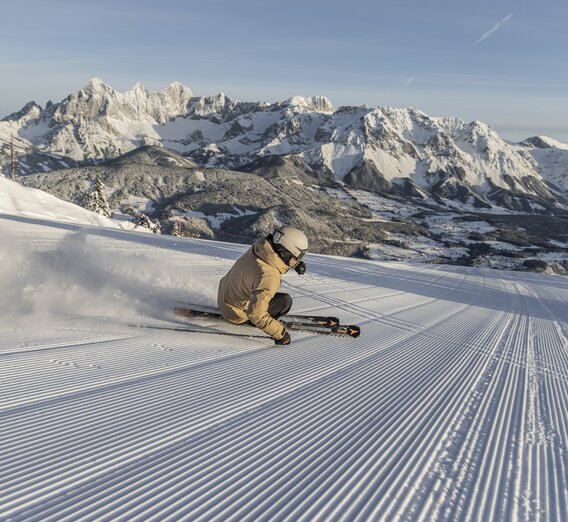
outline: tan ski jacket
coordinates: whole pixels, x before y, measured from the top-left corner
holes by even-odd
[[[230,270],[220,281],[218,293],[218,306],[224,318],[228,321],[235,324],[241,324],[249,320],[257,327],[276,340],[283,338],[285,330],[284,326],[268,314],[268,305],[281,285],[281,276],[287,272],[290,267],[286,265],[274,251],[270,243],[266,238],[261,238],[244,254],[238,259]]]

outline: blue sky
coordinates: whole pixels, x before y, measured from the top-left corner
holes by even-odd
[[[469,121],[476,119],[492,125],[505,139],[518,140],[533,135],[547,135],[568,143],[568,2],[564,0],[523,1],[401,0],[396,1],[324,0],[209,0],[201,2],[190,0],[95,0],[19,0],[2,6],[4,25],[0,33],[0,118],[19,109],[32,99],[44,106],[47,100],[59,101],[97,76],[121,92],[141,81],[147,89],[158,90],[177,80],[191,88],[195,95],[210,95],[224,91],[231,99],[276,101],[296,95],[325,95],[336,105],[354,105],[416,107],[433,116],[454,116]]]

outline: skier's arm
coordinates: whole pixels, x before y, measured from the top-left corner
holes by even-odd
[[[268,307],[271,300],[274,296],[280,285],[280,281],[263,275],[256,284],[251,296],[247,314],[250,320],[254,323],[256,327],[262,330],[273,339],[278,340],[284,336],[285,332],[285,328],[281,323],[270,316],[268,312]]]

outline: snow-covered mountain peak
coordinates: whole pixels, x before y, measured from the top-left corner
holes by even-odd
[[[108,85],[99,77],[93,77],[88,81],[86,86],[92,88],[102,87],[103,86],[108,87]]]
[[[193,97],[193,93],[190,89],[179,82],[173,82],[164,89],[161,92],[167,95],[183,97],[184,98],[189,98]]]
[[[530,147],[534,147],[542,149],[549,149],[554,148],[562,150],[568,150],[568,144],[565,144],[546,136],[533,136],[523,141],[522,144]]]
[[[194,98],[189,106],[189,111],[192,116],[204,117],[214,116],[222,112],[233,103],[231,101],[225,93],[219,93],[216,95],[206,97]]]
[[[487,124],[483,122],[478,120],[473,120],[468,126],[469,129],[471,129],[472,133],[474,132],[482,134],[486,134],[495,133],[491,127]]]
[[[403,139],[420,144],[427,144],[440,130],[435,120],[416,108],[410,108],[406,109],[394,107],[384,107],[372,111],[382,117],[385,128],[399,136]]]
[[[143,85],[139,82],[138,82],[128,91],[126,92],[131,92],[145,94],[148,92]]]
[[[41,116],[42,112],[42,108],[34,100],[28,103],[19,111],[11,114],[2,119],[1,121],[10,122],[16,122],[23,126],[27,125],[30,121],[37,120]]]
[[[83,121],[95,118],[110,117],[116,120],[129,122],[134,121],[149,123],[164,123],[176,117],[185,115],[187,111],[187,106],[193,95],[191,90],[178,83],[170,85],[162,91],[155,92],[149,91],[140,83],[135,84],[131,89],[122,93],[115,90],[98,78],[92,78],[84,88],[66,98],[54,111],[54,117],[59,124],[67,121],[76,122],[78,117]]]
[[[94,77],[88,81],[88,83],[78,92],[87,92],[93,94],[106,94],[117,93],[114,89],[108,85],[101,79],[97,77]]]
[[[299,113],[313,112],[332,113],[334,112],[334,107],[330,100],[323,96],[301,97],[303,96],[293,96],[285,101],[284,105]]]
[[[476,120],[466,125],[460,134],[459,139],[462,142],[471,145],[477,152],[486,153],[490,151],[503,148],[506,144],[493,128],[481,121]]]

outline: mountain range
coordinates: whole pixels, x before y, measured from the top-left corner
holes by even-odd
[[[52,170],[115,158],[142,146],[159,145],[192,159],[202,166],[238,170],[265,156],[298,157],[310,168],[352,187],[387,194],[399,194],[426,199],[430,198],[455,200],[489,210],[495,206],[524,211],[553,211],[568,206],[568,146],[546,137],[532,137],[520,143],[505,142],[490,126],[478,121],[468,123],[455,118],[433,118],[414,108],[333,106],[325,96],[295,97],[277,103],[232,101],[224,94],[196,98],[188,88],[177,82],[159,92],[150,92],[140,84],[121,94],[95,77],[85,87],[57,103],[48,102],[44,109],[32,101],[19,112],[9,115],[0,122],[3,158],[7,156],[9,139],[14,135],[20,155],[21,174]]]
[[[335,108],[325,96],[295,97],[275,103],[231,101],[225,94],[199,98],[178,82],[157,93],[146,90],[140,83],[122,94],[96,78],[57,104],[49,101],[44,109],[34,102],[0,121],[0,156],[5,174],[9,172],[10,141],[18,155],[18,172],[22,183],[48,191],[64,199],[83,205],[95,177],[102,177],[108,188],[110,205],[116,210],[144,210],[157,219],[170,221],[183,218],[199,236],[247,241],[281,221],[292,221],[310,230],[320,243],[319,252],[353,255],[361,252],[361,245],[390,242],[391,246],[404,247],[409,237],[424,237],[426,242],[446,240],[451,233],[433,222],[440,214],[463,223],[489,219],[490,228],[502,230],[504,217],[497,223],[486,216],[540,216],[528,244],[542,249],[541,230],[550,231],[550,241],[565,240],[554,224],[564,222],[568,209],[568,145],[537,135],[515,144],[502,139],[490,126],[478,121],[468,123],[455,118],[434,118],[414,108],[348,106]],[[464,241],[473,231],[467,226],[443,248],[458,248],[449,257],[464,254]],[[501,241],[503,237],[482,235],[481,239]],[[517,234],[519,227],[512,222],[505,227]]]

